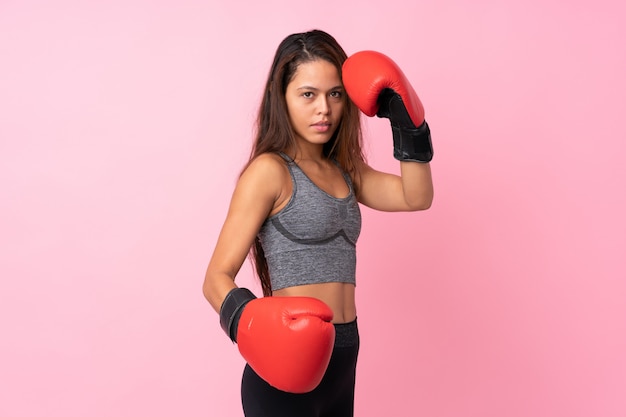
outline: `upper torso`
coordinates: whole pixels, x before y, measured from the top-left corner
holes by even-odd
[[[359,207],[349,176],[341,171],[334,163],[322,171],[305,161],[295,162],[285,155],[287,174],[284,182],[284,201],[277,202],[275,209],[261,227],[259,235],[268,264],[274,296],[309,296],[323,300],[334,312],[334,322],[347,322],[355,319],[356,313],[354,298],[355,290],[356,244],[360,232],[361,218]]]

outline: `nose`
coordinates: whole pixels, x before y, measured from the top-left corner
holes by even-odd
[[[328,99],[329,98],[324,95],[320,95],[319,98],[318,109],[318,113],[321,114],[330,114],[331,110]]]

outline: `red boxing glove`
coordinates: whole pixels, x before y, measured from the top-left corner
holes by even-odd
[[[424,108],[419,98],[401,70],[390,58],[378,52],[370,51],[360,51],[351,56],[343,63],[342,76],[345,89],[350,98],[364,114],[371,117],[375,116],[389,118],[391,123],[394,143],[394,158],[403,161],[428,162],[433,158],[433,153],[429,127],[424,118]]]
[[[333,349],[335,337],[335,329],[331,322],[333,314],[329,307],[318,299],[307,297],[272,297],[256,298],[249,290],[238,288],[231,291],[224,302],[220,315],[227,334],[236,336],[235,340],[243,357],[257,374],[272,386],[283,391],[294,393],[304,393],[309,392],[319,385],[327,369]]]

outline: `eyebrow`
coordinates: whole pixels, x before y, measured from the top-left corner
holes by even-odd
[[[307,90],[318,91],[321,89],[312,86],[304,85],[305,86],[298,87],[297,90]],[[339,89],[343,89],[343,86],[339,85],[338,85],[329,89],[328,91],[338,90]]]

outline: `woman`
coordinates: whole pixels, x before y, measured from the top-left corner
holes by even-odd
[[[318,30],[288,36],[278,47],[268,78],[259,113],[256,137],[249,162],[242,172],[234,191],[228,213],[207,270],[203,290],[205,297],[221,316],[222,327],[234,341],[251,326],[239,326],[239,320],[252,321],[249,317],[257,300],[316,300],[329,308],[334,331],[329,364],[321,363],[323,379],[308,392],[292,393],[274,387],[247,364],[242,381],[242,401],[246,416],[353,416],[355,369],[359,345],[355,299],[355,248],[361,225],[358,203],[383,211],[415,211],[429,208],[434,195],[428,158],[415,157],[415,149],[402,151],[413,136],[418,138],[415,142],[430,148],[430,137],[426,123],[411,123],[402,102],[389,85],[376,92],[376,97],[358,98],[371,101],[389,94],[396,100],[380,108],[378,114],[392,121],[396,157],[404,152],[400,176],[377,171],[366,163],[362,152],[359,110],[346,94],[341,69],[348,57],[333,37],[324,32]],[[265,297],[258,299],[236,286],[235,277],[245,259],[251,251]],[[359,71],[353,71],[353,91],[360,91]],[[404,102],[412,100],[421,106],[418,98],[404,94]],[[254,307],[258,316],[264,315],[265,307]],[[409,109],[410,116],[419,118],[414,109]],[[371,67],[365,62],[360,67]]]

